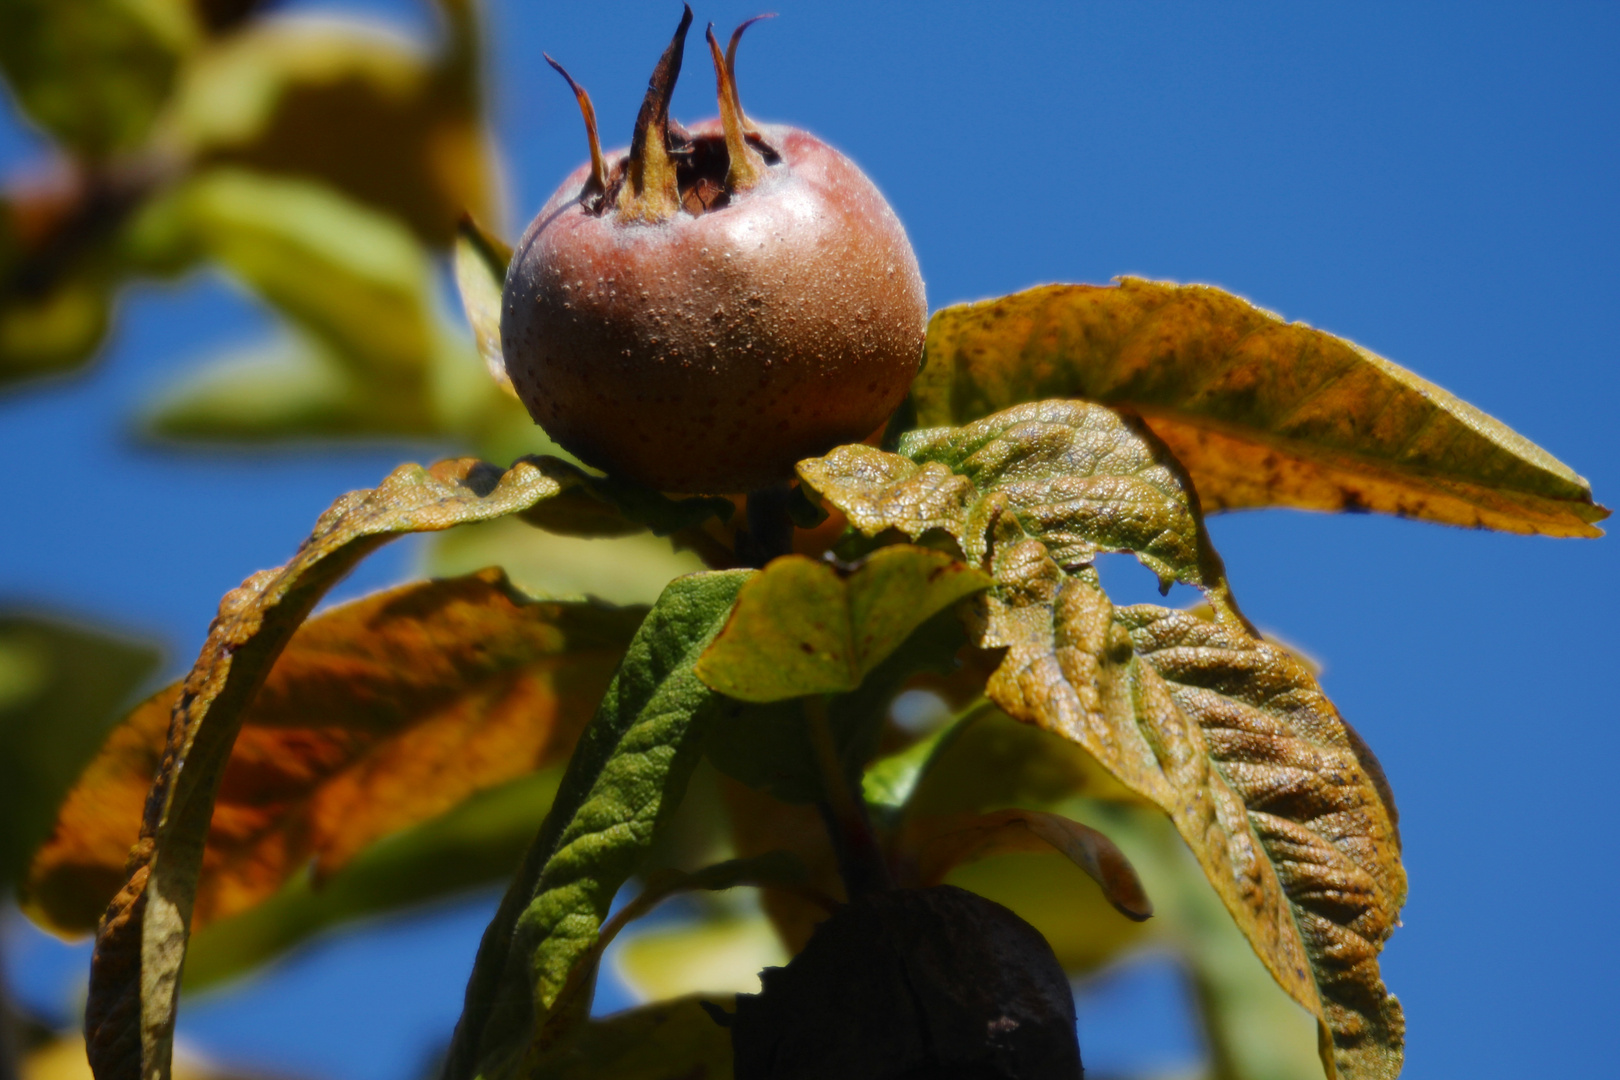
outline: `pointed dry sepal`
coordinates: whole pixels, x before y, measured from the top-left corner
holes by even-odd
[[[545,61],[563,77],[575,95],[584,120],[589,144],[591,171],[581,192],[581,199],[588,205],[594,205],[606,191],[607,183],[606,167],[599,139],[594,108],[588,94],[561,65],[547,54],[543,53]]]
[[[730,37],[725,53],[724,67],[730,86],[731,101],[744,133],[759,136],[757,128],[747,117],[740,104],[737,89],[735,59],[740,41],[747,28],[757,22],[777,17],[775,13],[767,13],[752,17],[739,24]]]
[[[681,68],[685,38],[693,18],[690,6],[685,6],[682,18],[672,40],[656,65],[636,121],[626,173],[626,181],[619,194],[617,212],[620,219],[659,222],[673,217],[681,207],[675,162],[670,157],[667,144],[670,100]]]
[[[743,117],[734,80],[729,65],[721,51],[711,22],[705,30],[717,76],[717,95],[728,155],[728,167],[725,185],[727,192],[736,193],[754,187],[764,175],[765,165],[762,156],[747,143]]]

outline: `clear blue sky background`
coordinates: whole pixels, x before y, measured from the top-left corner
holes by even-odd
[[[1118,273],[1219,284],[1279,313],[1350,337],[1440,383],[1514,426],[1589,477],[1601,501],[1620,502],[1615,430],[1620,306],[1620,5],[1453,5],[836,3],[781,0],[779,20],[753,30],[739,65],[749,112],[814,129],[860,162],[890,198],[915,242],[933,307],[1052,281],[1103,282]],[[1248,613],[1326,662],[1325,688],[1380,755],[1398,795],[1412,893],[1383,970],[1408,1010],[1408,1077],[1600,1076],[1611,1071],[1617,942],[1613,775],[1620,752],[1612,678],[1620,595],[1615,543],[1494,536],[1378,518],[1267,512],[1218,517],[1210,526]],[[434,447],[390,447],[224,459],[139,448],[126,438],[129,409],[187,367],[266,333],[267,318],[222,282],[202,278],[127,296],[109,355],[87,376],[0,399],[1,593],[163,636],[176,672],[194,655],[219,596],[253,570],[282,562],[336,492],[373,484],[400,458],[432,456]],[[485,907],[468,906],[310,954],[261,984],[189,1012],[182,1029],[217,1053],[243,1047],[315,1075],[402,1080],[452,1023]],[[538,54],[554,54],[591,90],[609,142],[624,142],[648,73],[680,12],[675,2],[538,4],[499,0],[489,5],[496,123],[509,168],[512,233],[585,152],[574,102]],[[1174,1058],[1192,1053],[1171,980],[1149,971],[1134,978],[1112,1013],[1095,1013],[1087,1064],[1127,1063],[1137,1046]],[[62,1007],[68,957],[12,927],[13,978],[34,1000]],[[713,79],[695,61],[674,109],[688,121],[713,112]],[[411,548],[402,544],[376,558],[347,588],[353,593],[408,574]],[[0,167],[15,168],[35,147],[13,117],[0,115]],[[426,30],[427,10],[399,0],[357,6]],[[725,28],[759,9],[727,0],[695,12]]]

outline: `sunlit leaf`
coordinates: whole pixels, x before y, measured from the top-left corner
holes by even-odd
[[[1133,867],[1106,835],[1079,822],[1043,811],[1011,808],[984,813],[910,818],[899,840],[908,872],[904,880],[921,887],[939,884],[953,868],[995,855],[1053,849],[1066,857],[1101,886],[1106,897],[1119,912],[1138,922],[1152,915],[1152,906]]]
[[[144,139],[170,94],[183,57],[195,44],[198,34],[188,0],[12,0],[0,5],[0,67],[26,117],[76,152],[95,159],[135,149]]]
[[[564,598],[595,596],[609,602],[651,604],[672,578],[705,568],[695,556],[673,550],[671,543],[644,532],[613,538],[583,538],[553,535],[512,518],[488,524],[455,530],[435,538],[425,547],[423,567],[426,573],[434,576],[462,574],[486,565],[501,564],[515,584],[531,594]]]
[[[180,142],[203,164],[236,164],[262,172],[307,177],[405,221],[424,241],[443,248],[452,242],[458,218],[466,211],[487,219],[493,211],[494,169],[478,109],[473,29],[467,5],[454,5],[464,17],[451,20],[451,36],[438,57],[377,26],[328,18],[287,17],[255,23],[219,42],[190,67],[178,89],[173,126]]]
[[[563,767],[559,763],[471,797],[445,814],[379,841],[317,885],[307,867],[261,904],[196,930],[189,941],[183,984],[187,992],[237,978],[315,936],[357,920],[430,903],[468,890],[498,887],[508,881],[538,829],[556,791]]]
[[[732,1053],[730,1033],[716,1023],[696,998],[686,998],[645,1006],[581,1025],[568,1048],[534,1075],[537,1080],[670,1080],[678,1077],[693,1080],[729,1080],[732,1076]],[[732,1003],[722,998],[714,1003],[729,1009]]]
[[[512,257],[511,247],[483,229],[470,217],[464,217],[460,223],[454,248],[453,262],[455,275],[465,314],[481,356],[492,378],[505,390],[515,396],[503,357],[500,333],[501,301],[506,271]]]
[[[1533,443],[1446,391],[1344,339],[1275,316],[1219,289],[1122,278],[1114,287],[1048,285],[991,301],[942,309],[930,320],[924,366],[912,388],[916,420],[920,425],[963,424],[1012,405],[1043,398],[1082,397],[1136,411],[1188,469],[1205,512],[1263,506],[1384,512],[1450,524],[1554,535],[1595,536],[1608,511],[1595,505],[1587,482]]]
[[[532,1054],[531,1046],[578,961],[593,947],[615,892],[634,871],[682,795],[698,756],[706,721],[719,697],[695,676],[692,666],[721,626],[749,571],[693,574],[671,583],[645,620],[570,763],[552,809],[483,939],[444,1073],[448,1080],[506,1076]]]
[[[410,233],[392,219],[313,183],[219,168],[191,181],[184,197],[183,220],[199,245],[324,347],[350,382],[349,407],[364,410],[371,430],[427,434],[438,428],[429,392],[437,330],[431,311],[432,280],[427,255]]]
[[[1004,534],[1039,537],[1062,565],[1081,565],[1105,551],[1129,551],[1158,575],[1165,586],[1174,581],[1220,589],[1224,574],[1185,495],[1179,468],[1159,442],[1133,422],[1105,408],[1081,402],[1045,401],[1014,407],[959,428],[924,429],[907,433],[894,454],[860,444],[840,447],[824,457],[802,461],[796,466],[803,481],[846,514],[852,527],[871,537],[895,529],[916,540],[941,531],[955,540],[970,561],[984,561]]]
[[[317,343],[290,336],[268,345],[237,352],[218,359],[166,391],[146,406],[145,428],[151,434],[168,439],[250,443],[323,436],[336,437],[361,434],[374,429],[379,421],[358,380]]]
[[[86,1021],[88,1052],[100,1078],[163,1079],[169,1072],[178,979],[215,796],[243,715],[286,643],[324,593],[368,553],[396,535],[437,530],[517,512],[558,491],[560,486],[530,462],[520,462],[506,473],[468,458],[427,468],[402,465],[375,490],[353,492],[339,499],[318,521],[310,537],[286,566],[256,573],[226,597],[175,706],[157,780],[145,805],[139,840],[131,854],[125,884],[103,917],[93,958]]]
[[[257,905],[309,866],[318,885],[383,836],[439,815],[470,795],[567,757],[645,610],[531,601],[510,589],[498,570],[461,578],[410,584],[335,608],[299,626],[245,711],[215,801],[192,914],[193,929]],[[183,690],[175,683],[133,711],[81,777],[30,870],[23,903],[34,917],[61,933],[90,931],[124,880],[124,861],[139,832],[143,804],[162,760],[169,720]]]
[[[25,611],[0,612],[0,824],[0,887],[20,881],[31,853],[48,835],[59,804],[141,682],[153,672],[159,658],[154,646],[105,630]],[[119,853],[120,869],[129,844]]]
[[[829,564],[792,554],[775,560],[743,588],[728,624],[698,662],[697,674],[712,688],[739,700],[762,703],[809,695],[852,691],[925,620],[944,608],[990,585],[989,576],[940,552],[903,545],[878,550],[852,573],[842,574]]]

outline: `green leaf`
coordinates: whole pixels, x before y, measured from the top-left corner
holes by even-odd
[[[192,911],[191,929],[254,906],[307,868],[319,885],[375,841],[444,812],[471,795],[568,756],[646,610],[536,601],[513,590],[499,570],[487,569],[458,579],[408,583],[331,609],[299,626],[242,716],[217,795]],[[138,836],[143,804],[158,772],[171,715],[183,689],[177,682],[150,697],[114,731],[61,807],[53,834],[33,859],[21,900],[31,917],[59,933],[89,932],[123,882],[125,859]]]
[[[851,574],[842,574],[829,564],[793,554],[775,560],[744,587],[726,627],[697,663],[697,674],[711,688],[742,701],[765,703],[809,695],[851,692],[919,626],[937,612],[990,585],[989,576],[943,553],[907,545],[879,549]]]
[[[512,257],[511,247],[483,229],[469,216],[461,219],[454,247],[453,264],[455,277],[465,314],[480,354],[491,376],[507,391],[515,394],[506,370],[500,337],[501,302],[506,272]]]
[[[779,850],[752,857],[727,860],[690,873],[668,869],[649,875],[644,890],[601,926],[595,942],[575,959],[535,1041],[535,1056],[542,1066],[557,1056],[566,1040],[588,1015],[601,956],[627,924],[645,915],[664,900],[679,893],[698,891],[725,891],[742,885],[788,887],[804,884],[806,869],[793,854]]]
[[[313,183],[218,168],[191,180],[185,199],[185,221],[202,247],[326,349],[351,377],[374,426],[387,424],[397,433],[433,433],[438,425],[428,394],[437,332],[430,307],[432,280],[426,252],[398,222]]]
[[[536,1073],[536,1080],[670,1080],[675,1077],[708,1080],[729,1080],[733,1076],[730,1033],[716,1023],[693,996],[641,1007],[582,1025],[567,1050]],[[716,1003],[730,1007],[729,999]]]
[[[178,977],[216,792],[243,715],[279,654],[323,594],[365,556],[396,535],[437,530],[517,512],[559,491],[559,486],[531,462],[520,462],[505,473],[469,458],[425,468],[402,465],[375,490],[350,492],[323,514],[295,557],[281,568],[258,572],[225,597],[202,650],[176,701],[157,781],[145,806],[140,838],[129,860],[126,883],[102,920],[92,964],[86,1022],[87,1051],[98,1077],[166,1080],[170,1068]]]
[[[374,429],[380,421],[367,402],[365,387],[319,344],[290,337],[223,357],[168,389],[144,407],[142,425],[148,433],[166,439],[248,443],[276,441],[294,437],[350,436]]]
[[[311,180],[404,222],[425,242],[442,249],[452,243],[458,218],[466,211],[487,219],[495,209],[495,170],[478,107],[478,72],[469,54],[476,31],[466,5],[457,5],[461,17],[451,20],[451,39],[438,57],[373,25],[295,16],[255,22],[222,39],[190,66],[177,90],[171,126],[178,142],[202,165],[233,164],[261,172]]]
[[[24,611],[0,612],[0,822],[0,887],[20,881],[31,853],[49,834],[56,808],[117,717],[117,711],[156,667],[159,652],[152,645],[107,631]]]
[[[912,403],[919,425],[963,424],[1021,402],[1076,396],[1135,410],[1187,468],[1205,512],[1263,506],[1385,512],[1449,524],[1564,536],[1597,536],[1608,511],[1594,504],[1588,483],[1535,444],[1448,392],[1344,339],[1280,318],[1220,289],[1123,278],[1113,287],[1049,285],[990,301],[941,309],[930,319],[924,364],[912,388]]]
[[[360,919],[429,903],[444,897],[506,881],[523,857],[554,797],[564,767],[559,764],[476,794],[440,817],[382,839],[332,875],[318,882],[308,867],[260,905],[195,931],[190,940],[184,974],[184,989],[188,993],[237,978],[316,936]]]
[[[749,571],[693,574],[671,583],[633,639],[625,659],[571,761],[555,803],[481,944],[444,1074],[450,1080],[511,1076],[523,1063],[576,963],[592,949],[614,894],[633,872],[683,794],[718,696],[696,677],[692,665],[722,625]]]
[[[718,708],[707,750],[710,760],[725,774],[790,803],[814,802],[826,796],[825,780],[806,722],[804,702],[796,698],[759,705],[729,698]],[[924,670],[948,675],[967,636],[957,614],[949,609],[940,611],[910,634],[898,648],[868,673],[853,691],[825,697],[824,705],[838,763],[853,784],[878,749],[892,700],[907,681]]]
[[[191,50],[199,34],[186,0],[9,0],[0,7],[0,67],[26,117],[76,153],[96,160],[138,148],[169,96],[183,57]]]

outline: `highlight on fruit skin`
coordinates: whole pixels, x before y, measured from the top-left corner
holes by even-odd
[[[735,57],[744,22],[723,54],[711,25],[705,35],[716,74],[719,117],[684,128],[668,115],[692,17],[689,6],[653,73],[628,149],[602,155],[589,95],[553,60],[580,102],[591,156],[563,182],[525,231],[508,271],[502,303],[502,347],[512,385],[549,436],[589,465],[667,492],[740,493],[787,482],[795,462],[871,435],[902,401],[920,362],[927,312],[919,267],[900,222],[876,188],[848,158],[801,129],[749,120],[736,87]]]

